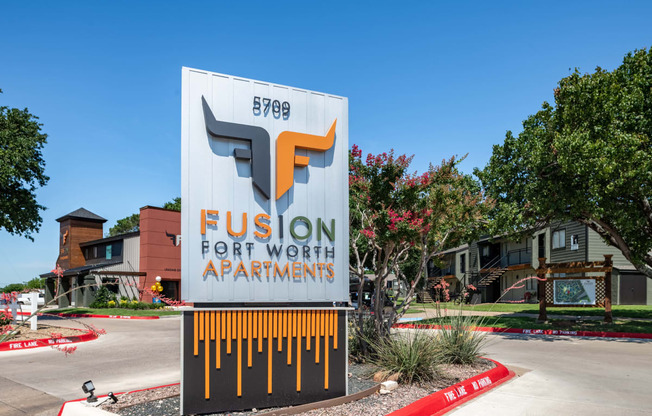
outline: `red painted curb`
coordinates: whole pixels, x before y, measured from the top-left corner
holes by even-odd
[[[135,316],[113,315],[106,315],[84,314],[76,314],[54,313],[42,313],[41,315],[51,315],[56,316],[77,318],[84,317],[97,318],[118,319],[137,320],[135,319],[141,320],[145,320],[160,319],[160,316]]]
[[[510,333],[532,335],[572,336],[598,337],[625,338],[652,339],[652,334],[646,333],[627,333],[613,332],[591,331],[575,331],[559,330],[537,329],[500,328],[492,327],[475,327],[474,331],[502,333]],[[429,329],[441,329],[442,325],[428,324],[394,324],[394,328]]]
[[[486,392],[512,378],[515,374],[499,363],[490,359],[486,359],[495,363],[496,367],[485,372],[427,396],[403,408],[389,414],[393,416],[427,416],[442,415],[457,406],[477,396]]]
[[[127,392],[122,392],[114,393],[115,396],[118,396],[126,394],[150,390],[167,387],[172,386],[178,385],[181,383],[174,383],[170,384],[164,385],[159,386],[141,389],[129,391]],[[83,398],[81,399],[70,400],[63,403],[59,412],[57,416],[61,416],[64,410],[65,406],[69,403],[83,401],[87,399]],[[108,396],[106,395],[101,395],[96,397],[103,398]]]
[[[78,336],[72,336],[57,338],[46,338],[33,340],[19,341],[11,341],[0,343],[0,351],[9,351],[29,349],[41,347],[45,347],[57,345],[84,342],[93,340],[98,338],[98,335],[92,331],[89,331]]]

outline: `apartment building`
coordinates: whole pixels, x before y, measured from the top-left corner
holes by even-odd
[[[537,301],[538,297],[537,280],[528,278],[536,275],[536,269],[539,265],[538,257],[546,258],[548,263],[579,261],[597,261],[604,260],[604,255],[612,255],[613,262],[612,285],[612,300],[614,304],[631,305],[652,304],[652,281],[636,270],[625,258],[619,250],[606,244],[597,233],[579,222],[567,222],[552,225],[518,241],[513,241],[499,237],[485,237],[473,242],[442,252],[439,268],[432,262],[428,268],[428,274],[431,285],[443,278],[450,286],[450,291],[453,297],[460,293],[463,286],[471,284],[480,290],[483,302],[506,302]]]

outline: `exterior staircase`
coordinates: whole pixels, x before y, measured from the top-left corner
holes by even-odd
[[[428,290],[425,290],[418,293],[417,294],[417,303],[432,303],[434,302]]]
[[[508,269],[507,267],[502,267],[498,268],[491,269],[491,271],[480,279],[477,284],[477,287],[486,287],[490,285],[495,281],[501,277]]]

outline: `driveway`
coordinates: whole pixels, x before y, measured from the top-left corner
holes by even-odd
[[[106,330],[107,334],[94,341],[77,344],[78,350],[69,356],[49,348],[40,348],[20,351],[0,352],[0,415],[41,414],[52,414],[56,415],[63,401],[84,397],[81,387],[85,381],[92,380],[96,388],[96,395],[180,382],[179,358],[180,354],[180,318],[176,316],[154,320],[123,320],[84,318],[78,320]],[[78,323],[65,320],[55,323],[60,326],[81,327]],[[54,324],[52,318],[48,318],[47,323]]]
[[[649,392],[652,380],[652,342],[645,340],[592,339],[571,337],[547,337],[501,334],[492,334],[485,349],[486,355],[514,368],[521,375],[457,409],[454,415],[635,415],[652,414],[652,396]],[[99,394],[136,389],[178,382],[180,378],[179,359],[180,317],[169,317],[158,320],[130,321],[84,318],[83,321],[107,330],[107,334],[92,342],[78,344],[78,350],[70,356],[48,348],[0,353],[0,415],[55,415],[63,401],[83,397],[81,386],[86,380],[92,379]],[[63,321],[61,325],[74,326],[71,322]]]
[[[652,415],[652,395],[649,390],[652,385],[652,340],[628,340],[607,338],[550,337],[500,334],[489,336],[489,344],[485,347],[486,355],[514,369],[519,376],[472,401],[450,413],[456,416],[481,415]]]

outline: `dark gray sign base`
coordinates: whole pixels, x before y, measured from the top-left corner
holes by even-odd
[[[346,395],[347,367],[347,330],[346,310],[298,310],[262,309],[251,311],[221,309],[213,311],[183,311],[182,370],[182,414],[195,414],[297,405]]]

